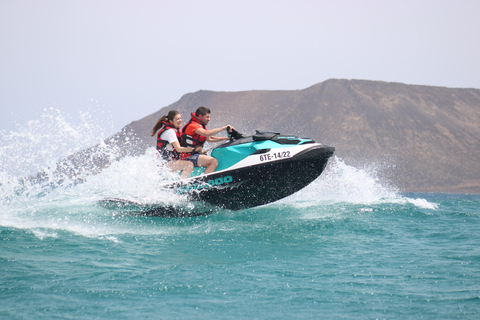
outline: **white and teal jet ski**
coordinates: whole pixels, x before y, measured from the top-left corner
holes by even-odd
[[[210,155],[218,160],[218,165],[214,173],[202,174],[202,170],[197,170],[192,173],[192,177],[163,185],[163,188],[175,190],[178,194],[185,194],[193,201],[201,201],[224,208],[235,210],[254,207],[270,203],[288,196],[302,189],[315,180],[325,168],[329,159],[333,154],[336,148],[318,143],[311,139],[269,132],[257,132],[253,135],[245,137],[233,130],[229,135],[230,141],[213,149]]]

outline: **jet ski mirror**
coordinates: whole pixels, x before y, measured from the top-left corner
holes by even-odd
[[[228,126],[227,129],[227,134],[229,138],[230,141],[232,142],[241,138],[243,138],[243,136],[242,134],[238,132],[234,129],[232,127]]]

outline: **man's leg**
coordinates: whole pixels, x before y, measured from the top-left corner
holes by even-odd
[[[204,174],[205,172],[205,174],[213,172],[216,168],[218,164],[218,160],[210,156],[204,154],[200,154],[198,158],[198,162],[197,163],[199,167],[206,167]]]

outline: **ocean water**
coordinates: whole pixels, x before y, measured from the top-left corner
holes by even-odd
[[[378,178],[374,164],[369,168],[355,168],[334,157],[321,177],[305,189],[276,203],[246,210],[234,211],[220,209],[208,216],[185,218],[144,217],[100,206],[97,202],[106,197],[121,197],[147,203],[166,203],[181,206],[190,206],[184,197],[158,191],[157,184],[172,176],[159,165],[153,148],[140,157],[128,157],[116,162],[97,175],[85,175],[82,184],[64,177],[58,179],[51,168],[58,159],[88,146],[102,138],[102,123],[94,124],[90,116],[75,124],[57,110],[50,110],[38,121],[30,123],[28,129],[2,133],[0,183],[0,319],[383,319],[479,319],[480,312],[480,195],[452,194],[406,194]],[[25,181],[20,178],[44,169],[49,179],[43,182]]]

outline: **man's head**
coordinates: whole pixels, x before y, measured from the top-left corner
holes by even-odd
[[[206,126],[210,120],[210,114],[211,112],[209,108],[202,106],[197,109],[195,114],[202,123],[202,124]]]

